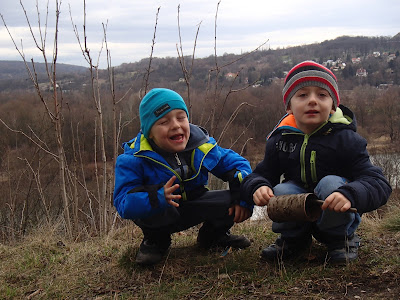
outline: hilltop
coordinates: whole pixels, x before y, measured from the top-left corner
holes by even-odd
[[[40,82],[48,82],[46,67],[45,63],[35,63],[35,69],[31,62],[27,62],[27,66],[23,61],[10,61],[0,60],[0,91],[11,91],[20,89],[24,90],[34,88],[28,74],[27,67],[30,69],[33,75],[36,73]],[[70,81],[76,78],[88,78],[88,68],[73,65],[63,64],[57,64],[57,68],[56,71],[58,80],[65,80]],[[49,72],[52,72],[51,65],[49,63]]]
[[[220,66],[226,65],[219,74],[223,79],[230,80],[237,74],[236,84],[255,83],[259,86],[268,84],[277,78],[282,78],[292,65],[303,60],[311,59],[321,63],[328,64],[328,67],[335,67],[336,62],[347,66],[336,70],[339,79],[346,79],[345,87],[353,85],[359,69],[365,70],[364,82],[374,86],[382,84],[399,84],[400,63],[391,62],[399,56],[400,46],[400,33],[392,37],[342,36],[335,39],[317,43],[273,50],[265,49],[239,55],[227,53],[217,58]],[[165,85],[165,83],[176,83],[178,89],[182,86],[183,76],[179,58],[161,58],[153,57],[150,81],[153,86]],[[24,63],[17,61],[0,61],[0,90],[19,89],[31,88]],[[149,64],[149,58],[144,58],[138,62],[122,64],[114,68],[115,77],[118,81],[118,88],[122,90],[131,85],[134,80],[139,86]],[[215,68],[215,57],[212,55],[206,58],[195,59],[191,82],[192,86],[196,88],[203,88],[208,77],[209,71]],[[88,78],[87,68],[73,65],[57,64],[57,70],[58,78],[63,80],[87,82]],[[43,63],[36,63],[36,72],[45,80],[45,69]],[[100,70],[99,74],[102,79],[107,78],[107,70]],[[187,64],[191,59],[188,55],[185,59]]]
[[[25,63],[22,61],[10,61],[0,60],[0,80],[9,79],[23,79],[28,78],[28,76]],[[72,65],[66,64],[57,64],[57,73],[61,75],[70,74],[81,73],[85,73],[87,70],[87,68],[79,66]],[[43,63],[35,63],[35,69],[37,74],[46,74],[45,64]],[[32,70],[32,63],[28,61],[28,67]],[[51,65],[48,66],[51,68]]]

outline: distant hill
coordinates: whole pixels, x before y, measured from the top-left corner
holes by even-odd
[[[0,60],[0,80],[7,79],[23,79],[28,77],[26,67],[23,61],[12,61]],[[78,66],[66,64],[57,64],[57,74],[61,75],[68,74],[79,73],[83,73],[89,70],[85,67]],[[35,69],[38,74],[45,74],[46,71],[44,63],[35,63]],[[27,64],[32,71],[32,63],[30,62]]]
[[[394,41],[400,41],[400,32],[394,36],[391,40]]]
[[[273,49],[263,49],[241,55],[226,53],[218,58],[218,66],[225,66],[221,71],[220,75],[223,79],[230,80],[228,75],[240,73],[235,84],[255,83],[259,86],[268,84],[279,78],[284,78],[284,74],[295,64],[304,60],[313,60],[326,65],[336,72],[343,89],[350,89],[356,85],[367,84],[372,86],[400,84],[400,32],[394,36],[342,36],[332,40],[326,40],[322,42],[292,47]],[[177,89],[184,89],[182,68],[178,57],[161,58],[153,57],[151,65],[150,85],[155,86],[166,86]],[[28,89],[33,87],[28,76],[24,63],[20,61],[0,61],[0,91],[9,91],[19,89]],[[139,90],[149,63],[149,57],[133,63],[124,63],[115,67],[114,72],[116,83],[116,88],[122,91],[132,87]],[[79,66],[63,64],[57,64],[57,78],[61,85],[69,84],[68,90],[76,90],[85,86],[90,80],[90,76],[87,76],[88,68]],[[191,87],[202,90],[207,81],[210,70],[215,69],[215,60],[214,55],[208,57],[195,59],[193,71],[191,78]],[[39,83],[48,83],[44,63],[35,63],[36,69],[39,79]],[[107,70],[99,70],[99,77],[104,84],[108,79]],[[368,76],[360,78],[357,74],[358,70]],[[192,58],[187,56],[186,63]],[[338,63],[342,67],[337,67]]]

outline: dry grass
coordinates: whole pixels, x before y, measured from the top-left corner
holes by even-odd
[[[59,237],[55,230],[41,229],[16,245],[0,245],[0,299],[262,299],[397,299],[400,292],[400,260],[399,253],[400,233],[388,226],[400,218],[400,207],[395,206],[363,216],[363,221],[358,232],[363,241],[358,261],[345,266],[332,266],[325,263],[325,248],[314,241],[308,257],[292,261],[268,264],[259,260],[259,251],[277,237],[270,229],[270,221],[247,221],[234,227],[234,233],[246,234],[253,242],[250,248],[239,251],[234,251],[222,258],[219,253],[203,251],[196,247],[196,228],[174,235],[172,247],[167,257],[161,264],[148,268],[138,267],[133,263],[142,237],[141,232],[132,222],[103,238],[94,238],[81,242],[68,242]]]

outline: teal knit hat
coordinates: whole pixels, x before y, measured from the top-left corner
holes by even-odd
[[[139,113],[142,133],[148,139],[151,128],[156,121],[171,111],[175,109],[179,109],[184,110],[189,118],[189,114],[185,103],[182,97],[177,93],[169,89],[161,88],[156,88],[149,91],[143,98],[140,104],[139,109]]]

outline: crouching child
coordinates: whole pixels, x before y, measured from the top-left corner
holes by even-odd
[[[230,234],[230,229],[234,224],[250,218],[253,207],[240,199],[240,183],[252,171],[249,162],[234,151],[220,147],[213,138],[209,136],[206,130],[188,122],[189,114],[183,98],[174,91],[158,87],[148,92],[141,101],[139,109],[141,130],[135,138],[124,144],[124,153],[119,156],[116,163],[115,176],[114,205],[122,218],[133,220],[142,230],[144,237],[136,257],[136,263],[142,265],[152,265],[161,261],[171,245],[171,235],[202,223],[197,236],[197,242],[200,247],[207,249],[222,247],[245,248],[251,245],[247,237]],[[209,191],[207,185],[209,172],[229,183],[229,190]]]
[[[352,111],[340,104],[339,91],[335,75],[327,68],[312,61],[305,61],[291,68],[286,77],[283,90],[283,101],[287,113],[267,137],[265,157],[256,167],[253,173],[246,177],[242,185],[243,199],[252,200],[259,206],[268,205],[270,197],[290,194],[313,193],[325,202],[322,205],[323,213],[316,222],[299,222],[295,221],[273,222],[272,230],[279,235],[275,243],[262,250],[261,257],[268,261],[293,258],[298,256],[310,247],[313,237],[327,246],[329,263],[343,263],[357,259],[360,240],[356,232],[363,213],[375,210],[386,203],[392,190],[381,169],[372,164],[366,148],[367,142],[356,131],[356,120]],[[350,207],[357,208],[357,213],[349,212]]]

